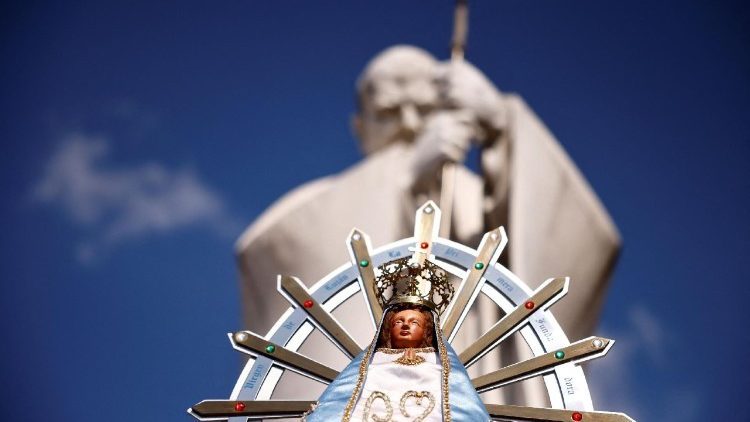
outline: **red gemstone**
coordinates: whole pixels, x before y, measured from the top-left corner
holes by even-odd
[[[583,417],[583,415],[582,414],[578,412],[574,412],[571,417],[573,421],[582,421]]]
[[[237,402],[234,407],[235,411],[239,412],[244,410],[245,408],[245,404],[241,402]]]
[[[308,299],[309,300],[304,301],[303,305],[304,307],[309,309],[310,308],[314,305],[314,303],[313,301]]]
[[[530,310],[534,308],[535,306],[534,302],[532,301],[527,301],[524,306],[525,306],[525,308]]]
[[[423,249],[427,249],[429,245],[427,242],[422,242],[420,245],[421,248]]]

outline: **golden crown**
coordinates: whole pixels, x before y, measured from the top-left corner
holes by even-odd
[[[378,267],[376,272],[375,289],[376,296],[382,308],[399,303],[411,303],[425,306],[435,311],[440,315],[447,307],[454,293],[454,287],[448,282],[445,270],[425,259],[422,266],[409,257],[405,257],[384,264]]]

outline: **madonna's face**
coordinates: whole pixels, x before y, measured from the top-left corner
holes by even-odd
[[[425,334],[425,327],[426,323],[424,315],[419,310],[407,309],[399,312],[395,314],[392,320],[391,331],[391,343],[394,348],[414,348],[418,347],[422,344]]]

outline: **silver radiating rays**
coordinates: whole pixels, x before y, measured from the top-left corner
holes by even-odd
[[[622,413],[594,411],[583,372],[579,364],[587,360],[605,356],[615,342],[609,338],[593,337],[570,343],[548,309],[568,292],[568,278],[548,279],[535,292],[497,261],[508,241],[504,229],[500,227],[485,234],[477,251],[438,236],[441,212],[432,201],[427,201],[416,213],[414,236],[373,250],[368,235],[354,228],[347,239],[351,261],[331,273],[308,290],[298,278],[279,275],[277,289],[293,306],[265,337],[245,330],[228,335],[233,347],[252,356],[239,378],[229,400],[205,400],[187,410],[198,420],[220,420],[241,421],[266,418],[300,417],[314,405],[314,397],[298,401],[261,399],[261,391],[272,391],[279,378],[278,369],[289,370],[326,384],[331,382],[338,372],[296,352],[311,331],[304,328],[308,321],[351,359],[363,350],[330,311],[360,291],[363,295],[374,327],[382,317],[382,309],[375,295],[375,268],[388,262],[411,255],[412,260],[421,263],[429,259],[462,280],[443,318],[442,328],[446,338],[451,342],[480,292],[485,294],[504,310],[505,316],[473,343],[459,354],[459,359],[469,367],[516,332],[522,334],[535,356],[471,380],[479,392],[503,387],[531,377],[544,376],[552,408],[486,404],[490,416],[499,420],[548,421],[625,422],[633,420]],[[574,387],[574,393],[563,396],[563,380]]]

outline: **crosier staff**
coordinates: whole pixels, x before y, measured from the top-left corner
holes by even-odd
[[[456,164],[452,162],[448,162],[443,165],[442,171],[440,196],[439,205],[443,213],[439,233],[441,237],[449,238],[452,217],[455,183]],[[468,4],[467,0],[457,0],[454,15],[454,20],[453,35],[451,43],[451,61],[455,63],[463,62],[468,29]]]

